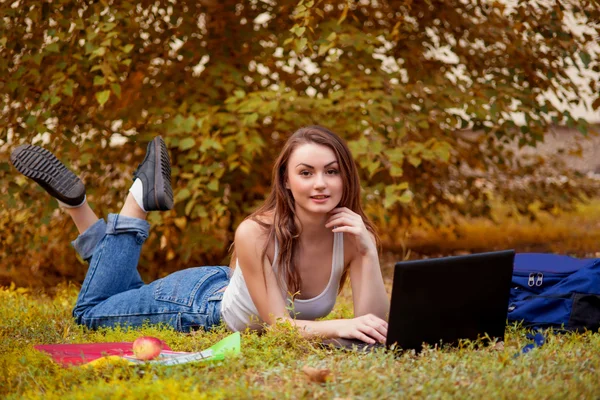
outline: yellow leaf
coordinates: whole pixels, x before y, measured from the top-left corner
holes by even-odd
[[[187,224],[187,218],[183,217],[179,217],[181,218],[176,218],[174,219],[174,223],[180,230],[184,230]]]

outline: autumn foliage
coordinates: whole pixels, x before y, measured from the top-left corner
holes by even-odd
[[[268,193],[271,164],[287,135],[305,124],[321,124],[346,137],[360,167],[367,211],[384,232],[393,231],[416,216],[437,224],[447,209],[463,215],[487,215],[492,197],[503,199],[524,214],[534,199],[541,203],[541,209],[564,208],[595,189],[594,184],[552,160],[515,158],[518,148],[539,143],[551,124],[568,125],[588,134],[588,122],[570,116],[567,103],[583,102],[583,93],[593,93],[591,107],[600,107],[599,88],[592,72],[600,73],[600,64],[591,47],[600,34],[600,9],[595,1],[520,1],[510,7],[498,1],[420,1],[232,1],[228,0],[170,1],[34,1],[0,2],[0,194],[3,206],[0,212],[0,283],[51,284],[55,278],[82,279],[85,269],[66,244],[77,234],[69,220],[37,186],[17,174],[8,161],[11,148],[26,141],[45,145],[84,179],[90,204],[102,217],[122,206],[133,170],[142,159],[147,142],[157,133],[163,136],[171,151],[176,206],[171,212],[150,215],[153,230],[144,249],[141,268],[145,277],[153,278],[185,266],[224,263],[235,227]],[[552,92],[564,105],[544,98]],[[576,31],[571,20],[586,29]],[[556,174],[565,179],[547,180]],[[383,236],[391,244],[395,236]]]

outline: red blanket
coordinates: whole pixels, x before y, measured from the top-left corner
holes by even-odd
[[[37,345],[33,348],[48,353],[56,362],[65,366],[87,363],[104,356],[115,355],[123,356],[126,355],[133,356],[132,347],[132,342],[113,342],[111,343],[70,344],[59,344]],[[163,350],[171,350],[168,345],[163,344]]]

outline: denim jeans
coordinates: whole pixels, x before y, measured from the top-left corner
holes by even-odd
[[[71,243],[82,258],[89,263],[89,268],[72,314],[78,323],[93,329],[100,327],[127,326],[140,326],[145,323],[170,325],[176,330],[184,332],[200,328],[208,329],[221,323],[220,309],[223,293],[221,289],[228,285],[230,277],[230,269],[226,267],[198,267],[181,270],[148,284],[144,284],[137,269],[141,248],[148,235],[150,226],[147,221],[110,213],[106,222],[101,218]]]

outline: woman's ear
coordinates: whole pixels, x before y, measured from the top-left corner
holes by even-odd
[[[285,188],[289,190],[290,189],[288,180],[287,179],[286,177],[285,182]]]

